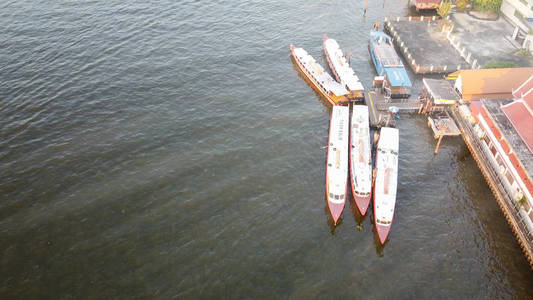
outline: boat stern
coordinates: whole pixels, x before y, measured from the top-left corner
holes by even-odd
[[[351,90],[349,96],[350,100],[353,101],[363,101],[365,100],[364,91],[356,90]]]
[[[351,103],[351,99],[346,95],[338,96],[334,95],[330,95],[329,100],[330,98],[333,105],[347,106]]]

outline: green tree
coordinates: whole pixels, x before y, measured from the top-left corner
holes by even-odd
[[[525,206],[527,202],[527,200],[525,196],[524,196],[519,200],[517,202],[520,207],[525,207]]]
[[[468,5],[468,0],[456,0],[456,7],[458,11],[465,11],[466,9],[467,3]]]
[[[515,68],[519,66],[513,62],[507,61],[492,61],[485,63],[482,67],[482,69],[499,68]]]
[[[452,6],[451,0],[443,0],[437,10],[437,14],[443,18],[441,19],[445,19],[449,14],[451,10]]]
[[[502,0],[472,0],[475,9],[480,11],[484,11],[491,10],[489,11],[499,12],[502,2]]]

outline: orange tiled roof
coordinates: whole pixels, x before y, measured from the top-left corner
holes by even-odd
[[[458,72],[461,77],[462,85],[462,94],[464,99],[472,99],[478,97],[471,97],[474,95],[485,95],[484,98],[488,98],[492,95],[496,98],[512,98],[513,89],[516,89],[533,75],[533,68],[498,68],[496,69],[462,70]]]

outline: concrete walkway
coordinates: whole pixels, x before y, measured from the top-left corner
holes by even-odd
[[[456,13],[451,15],[451,19],[456,26],[452,33],[471,54],[476,59],[481,66],[490,61],[511,61],[522,67],[533,67],[533,57],[526,57],[518,54],[519,49],[519,45],[514,45],[511,41],[511,36],[515,28],[502,17],[495,21],[486,21],[476,19],[464,13]]]
[[[415,21],[411,22],[405,21],[396,22],[392,20],[390,21],[407,46],[410,52],[418,65],[425,66],[443,66],[447,65],[456,67],[457,65],[461,65],[461,69],[467,68],[467,63],[459,56],[455,50],[446,39],[444,35],[439,32],[437,28],[438,21],[432,21],[428,23],[427,21]],[[453,71],[453,68],[448,69]]]

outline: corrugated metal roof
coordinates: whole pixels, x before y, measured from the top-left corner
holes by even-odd
[[[411,82],[408,76],[406,71],[404,67],[398,68],[387,68],[386,66],[385,70],[386,76],[390,83],[392,87],[401,86],[411,87]]]
[[[458,94],[454,90],[452,85],[446,80],[438,79],[424,78],[423,81],[424,85],[428,91],[434,99],[435,103],[440,104],[441,102],[454,101],[460,100]]]
[[[486,95],[492,98],[512,98],[513,89],[516,89],[522,83],[528,79],[533,75],[533,68],[498,68],[496,69],[462,70],[458,72],[461,77],[462,83],[462,92],[463,98],[467,100],[471,99],[475,99],[474,95]]]

